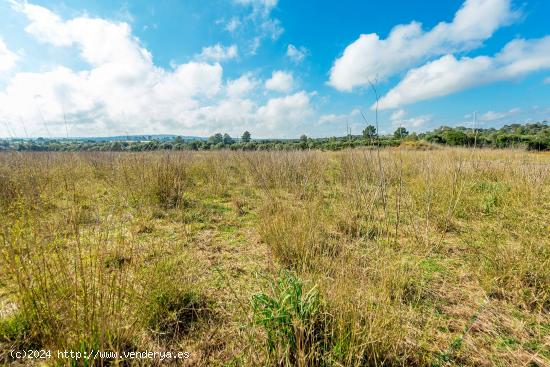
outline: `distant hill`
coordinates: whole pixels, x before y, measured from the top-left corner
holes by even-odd
[[[158,141],[172,141],[178,137],[185,141],[204,141],[208,138],[195,136],[183,136],[172,134],[152,134],[150,135],[126,135],[102,137],[72,137],[68,138],[62,137],[44,138],[46,137],[34,138],[7,138],[1,140],[10,140],[25,141],[29,140],[38,141],[66,141],[89,142],[115,142],[119,141],[135,142]]]
[[[135,135],[121,136],[99,137],[71,138],[68,140],[89,141],[99,142],[122,141],[154,141],[152,140],[161,141],[171,141],[179,137],[185,141],[204,140],[208,139],[207,138],[195,136],[183,136],[172,134],[158,134],[154,135]]]

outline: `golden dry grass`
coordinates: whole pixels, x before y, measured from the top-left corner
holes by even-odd
[[[302,365],[349,366],[408,365],[431,366],[550,365],[550,156],[516,150],[412,149],[356,150],[338,152],[72,153],[0,154],[0,362],[15,363],[8,351],[19,348],[189,351],[188,365]],[[153,361],[95,360],[94,364],[149,364]],[[55,359],[48,363],[65,365],[72,361]]]

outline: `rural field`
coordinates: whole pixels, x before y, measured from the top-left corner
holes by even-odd
[[[504,150],[454,148],[425,145],[426,151],[404,146],[377,150],[365,148],[328,152],[319,151],[109,152],[5,152],[0,157],[0,363],[26,365],[145,365],[232,366],[550,366],[550,153],[508,149]],[[146,351],[186,352],[186,359],[126,359],[122,353]],[[12,350],[50,350],[49,360],[13,358]],[[61,351],[104,352],[95,359],[64,358],[57,353]]]

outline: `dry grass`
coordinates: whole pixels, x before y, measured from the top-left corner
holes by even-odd
[[[331,152],[83,153],[0,154],[0,362],[15,363],[8,354],[11,349],[34,348],[117,351],[170,350],[191,352],[187,365],[300,365],[350,366],[409,365],[429,366],[550,365],[550,155],[511,150],[434,149],[414,146],[396,149]],[[148,364],[161,362],[118,359],[95,360],[93,364]],[[71,364],[54,358],[52,363]]]

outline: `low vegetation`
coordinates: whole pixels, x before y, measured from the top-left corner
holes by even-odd
[[[399,147],[346,149],[338,152],[306,151],[163,151],[143,153],[119,152],[5,152],[0,155],[0,364],[41,362],[14,360],[10,350],[35,349],[124,352],[149,350],[189,352],[189,366],[375,366],[386,365],[449,366],[548,366],[550,360],[550,154],[516,149],[497,150],[436,146],[426,141],[408,140]],[[54,352],[49,364],[98,365],[167,364],[160,361],[131,360],[112,354],[88,361],[63,359]],[[475,144],[486,145],[479,135]]]
[[[136,136],[104,138],[58,139],[47,138],[29,139],[16,138],[0,140],[0,150],[35,151],[123,151],[186,150],[196,151],[229,149],[250,151],[279,150],[309,150],[314,149],[336,151],[343,149],[370,146],[395,147],[403,144],[420,145],[425,148],[432,145],[498,148],[519,148],[537,151],[550,151],[550,126],[544,121],[539,123],[517,124],[506,125],[499,129],[489,128],[442,127],[423,133],[411,133],[404,127],[397,128],[393,134],[378,135],[373,125],[366,126],[361,135],[349,135],[341,137],[319,138],[311,138],[303,135],[298,139],[252,139],[250,132],[245,131],[239,140],[226,134],[217,133],[206,139],[195,137],[165,136]]]

